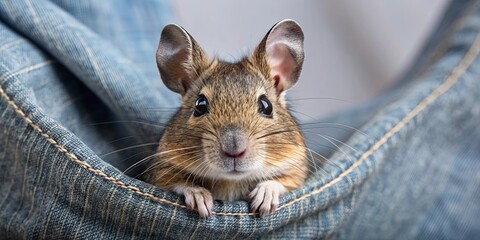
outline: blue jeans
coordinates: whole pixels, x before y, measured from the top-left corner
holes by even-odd
[[[382,238],[479,238],[480,234],[480,101],[480,9],[476,1],[453,1],[440,27],[433,36],[413,70],[402,83],[369,105],[339,115],[331,120],[304,126],[311,148],[330,157],[328,161],[321,161],[303,187],[283,195],[278,210],[264,219],[250,213],[248,202],[215,202],[213,217],[202,219],[186,207],[182,197],[147,184],[122,172],[137,160],[152,153],[161,135],[162,127],[179,104],[179,99],[164,87],[159,78],[155,64],[154,53],[162,26],[171,19],[168,3],[161,0],[150,1],[94,0],[77,1],[57,0],[6,0],[0,2],[0,238],[84,238],[88,239],[107,238],[228,238]],[[332,140],[340,148],[335,151],[317,148],[315,142],[325,133],[347,142],[342,144]],[[361,128],[358,132],[335,128],[325,130],[325,122],[333,122]]]

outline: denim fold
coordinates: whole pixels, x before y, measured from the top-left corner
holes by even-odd
[[[453,1],[444,18],[456,17],[442,22],[462,22],[449,34],[432,34],[431,44],[444,43],[440,56],[433,58],[420,74],[406,74],[402,84],[370,103],[329,119],[302,126],[315,163],[305,185],[281,196],[279,208],[265,219],[251,212],[246,201],[214,201],[213,216],[203,219],[187,207],[182,196],[160,189],[135,178],[138,173],[124,172],[131,165],[154,151],[164,126],[180,103],[180,99],[162,84],[155,65],[155,50],[162,27],[173,19],[168,1],[89,0],[76,2],[64,0],[7,0],[0,2],[0,237],[8,239],[98,239],[164,238],[169,239],[199,238],[242,239],[251,238],[346,239],[479,238],[480,230],[477,220],[480,215],[480,124],[480,57],[480,9],[477,1]],[[324,153],[319,142],[333,150]],[[330,126],[330,130],[320,131],[322,126]],[[457,14],[468,9],[470,14]]]

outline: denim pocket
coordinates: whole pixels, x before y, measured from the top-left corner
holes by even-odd
[[[478,37],[478,14],[469,18],[451,41],[449,50],[422,76],[409,84],[401,98],[381,108],[371,120],[355,134],[317,171],[310,176],[305,186],[284,195],[276,212],[263,219],[250,212],[247,202],[215,202],[213,217],[202,219],[186,207],[182,197],[127,176],[100,157],[100,153],[118,148],[110,141],[119,137],[127,137],[133,132],[141,136],[143,143],[158,141],[161,130],[139,122],[152,122],[169,117],[164,114],[145,114],[145,109],[166,107],[174,101],[167,93],[150,88],[142,73],[113,46],[76,20],[57,4],[40,1],[7,1],[0,4],[0,90],[0,230],[5,238],[153,238],[212,237],[223,238],[290,237],[305,238],[362,236],[366,238],[425,237],[439,232],[447,236],[475,236],[479,230],[474,221],[479,213],[478,169],[479,145],[480,88],[478,81],[480,41]],[[119,122],[123,127],[98,127],[97,121]],[[445,229],[446,224],[456,228]]]

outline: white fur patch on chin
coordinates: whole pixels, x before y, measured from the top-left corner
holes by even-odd
[[[250,200],[251,204],[251,211],[255,212],[258,210],[262,218],[275,211],[278,206],[279,202],[279,196],[287,191],[287,190],[282,184],[277,181],[273,180],[268,180],[270,181],[266,181],[258,183],[255,189],[248,195],[248,199]]]
[[[185,195],[185,201],[186,205],[192,209],[196,209],[201,217],[205,218],[212,215],[213,202],[213,198],[211,192],[207,189],[199,186],[189,187],[179,185],[174,188],[174,191],[178,194]]]

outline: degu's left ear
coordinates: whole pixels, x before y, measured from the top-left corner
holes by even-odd
[[[269,69],[268,73],[263,73],[270,76],[273,81],[278,94],[279,94],[293,86],[298,81],[304,60],[304,50],[303,46],[304,38],[303,32],[300,26],[294,21],[290,19],[285,19],[275,24],[266,35],[254,52],[252,56],[252,60],[263,69]]]

